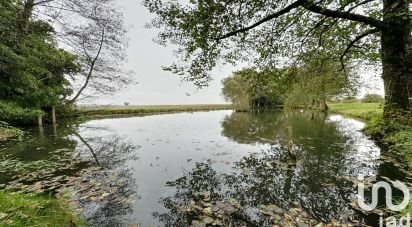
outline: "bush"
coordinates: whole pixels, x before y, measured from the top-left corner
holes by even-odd
[[[362,100],[362,102],[367,103],[382,103],[384,102],[384,98],[381,95],[377,94],[367,94],[367,96],[366,94]]]
[[[0,102],[0,121],[2,121],[16,124],[16,123],[20,124],[24,124],[31,123],[35,122],[39,114],[43,114],[44,113],[40,110],[35,109],[23,108],[14,103],[10,102]]]
[[[23,136],[24,132],[19,129],[15,128],[11,126],[7,123],[2,121],[0,121],[0,141],[8,138],[15,137],[19,137]]]

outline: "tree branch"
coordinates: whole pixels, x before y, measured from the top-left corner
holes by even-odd
[[[345,19],[360,22],[374,27],[380,30],[385,29],[386,25],[382,21],[369,17],[349,12],[360,6],[368,3],[374,0],[365,0],[359,3],[352,7],[347,11],[340,11],[332,10],[319,6],[314,3],[307,0],[298,0],[286,7],[274,13],[267,16],[253,24],[249,26],[227,33],[219,37],[211,39],[218,40],[222,40],[250,30],[264,23],[288,13],[292,10],[299,7],[303,7],[310,12],[326,16],[326,17],[338,19]]]
[[[266,22],[279,17],[291,11],[292,10],[301,6],[304,4],[305,0],[297,0],[297,1],[293,3],[279,11],[275,13],[271,14],[259,21],[249,26],[233,31],[226,34],[217,38],[213,38],[216,40],[220,40],[225,39],[238,34],[241,33],[245,32],[254,28]]]
[[[344,59],[345,57],[349,52],[352,47],[354,47],[357,42],[366,37],[369,35],[380,32],[380,30],[378,29],[370,29],[359,35],[349,43],[345,50],[340,57],[340,60],[342,68],[338,71],[341,71],[345,69]]]
[[[91,63],[90,67],[86,80],[84,84],[81,88],[77,93],[73,99],[68,102],[72,104],[79,98],[79,97],[86,87],[87,87],[90,80],[92,76],[96,62],[99,58],[101,53],[104,42],[105,36],[105,28],[103,28],[101,36],[101,38],[98,51],[95,57]]]
[[[53,0],[42,0],[44,1],[40,1],[33,4],[33,6],[35,6],[50,2],[55,1]]]
[[[348,20],[360,22],[374,27],[379,29],[382,30],[386,28],[386,26],[382,21],[369,17],[353,13],[342,11],[337,11],[324,8],[313,3],[314,2],[305,1],[306,3],[302,5],[304,8],[314,13],[323,15],[328,17],[335,18],[347,19]]]

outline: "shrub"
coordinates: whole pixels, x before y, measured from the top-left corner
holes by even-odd
[[[381,95],[377,94],[367,94],[367,96],[366,94],[362,100],[362,102],[367,103],[382,103],[384,102],[384,98]]]
[[[0,121],[3,121],[11,123],[20,123],[18,124],[30,123],[35,122],[39,114],[43,114],[44,113],[40,110],[35,109],[23,108],[14,103],[10,102],[0,102]]]

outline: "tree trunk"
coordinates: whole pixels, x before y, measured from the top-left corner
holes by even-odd
[[[73,98],[69,101],[70,104],[74,104],[78,99],[83,92],[87,87],[93,74],[96,63],[99,59],[105,40],[105,28],[102,28],[101,38],[99,42],[99,47],[95,57],[94,58],[90,63],[88,74],[87,73],[86,79],[83,85]]]
[[[56,113],[54,105],[52,108],[52,122],[54,126],[56,123]]]
[[[28,34],[29,27],[29,23],[32,16],[34,5],[34,0],[26,0],[24,4],[24,9],[22,17],[21,26],[22,37]]]
[[[384,0],[384,22],[389,26],[382,31],[381,41],[382,53],[383,78],[385,90],[385,99],[384,118],[389,119],[399,116],[409,115],[411,111],[412,85],[412,54],[411,31],[411,20],[408,14],[409,10],[407,0]]]

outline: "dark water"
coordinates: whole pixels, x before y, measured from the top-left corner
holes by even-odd
[[[333,115],[329,116],[319,114],[298,112],[288,113],[281,112],[237,113],[230,111],[210,112],[184,113],[126,118],[93,120],[83,123],[62,124],[55,128],[47,128],[41,132],[36,128],[20,142],[14,141],[0,144],[0,156],[15,158],[29,162],[48,159],[53,152],[60,149],[68,149],[72,151],[71,160],[82,160],[105,171],[105,180],[108,185],[118,184],[123,186],[116,189],[108,189],[109,193],[117,193],[126,196],[122,206],[112,204],[114,200],[82,201],[85,216],[97,226],[117,226],[133,224],[144,226],[188,226],[197,214],[183,212],[201,192],[210,194],[210,204],[222,201],[235,201],[243,207],[234,215],[227,217],[232,225],[270,226],[268,219],[259,212],[259,206],[274,204],[286,210],[293,207],[300,207],[312,218],[318,221],[327,222],[334,220],[348,222],[355,219],[365,223],[371,220],[350,208],[357,194],[354,180],[361,177],[372,181],[378,179],[381,173],[386,171],[379,160],[380,149],[360,131],[364,126],[362,122]],[[297,157],[295,166],[286,148],[291,146]],[[89,182],[100,182],[100,176],[88,175]],[[9,176],[1,175],[0,182],[6,183]],[[101,187],[106,183],[95,183]]]

